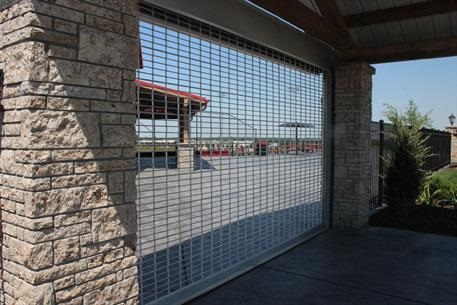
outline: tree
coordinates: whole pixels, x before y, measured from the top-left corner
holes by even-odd
[[[426,159],[430,156],[430,148],[425,145],[427,137],[422,134],[420,130],[431,125],[430,112],[425,114],[420,113],[416,104],[411,99],[404,113],[400,112],[393,105],[388,105],[384,114],[392,124],[392,129],[388,134],[391,142],[390,153],[387,158],[386,176],[384,198],[387,204],[400,216],[407,217],[409,209],[414,206],[423,186],[425,180],[426,174],[424,167]]]

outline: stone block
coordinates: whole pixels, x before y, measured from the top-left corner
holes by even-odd
[[[120,248],[124,247],[124,242],[122,238],[116,238],[118,239],[113,239],[106,241],[101,242],[87,245],[88,246],[82,247],[82,253],[83,257],[89,256],[93,256],[98,254],[111,251]]]
[[[99,304],[99,302],[104,302],[105,304],[114,303],[118,300],[125,300],[133,297],[137,294],[138,288],[138,283],[136,278],[130,278],[116,284],[109,286],[103,288],[89,293],[84,296],[84,305],[92,305]]]
[[[108,67],[71,61],[60,59],[55,59],[50,61],[50,68],[49,77],[50,81],[55,82],[70,83],[74,85],[90,86],[94,87],[119,89],[122,88],[122,74],[120,69],[110,68]]]
[[[73,238],[68,238],[60,240],[54,241],[54,258],[55,264],[59,265],[65,263],[71,262],[80,258],[80,250],[79,237],[71,237]]]
[[[103,145],[105,147],[133,147],[136,142],[136,138],[135,127],[132,125],[102,125]]]
[[[56,291],[64,289],[75,285],[75,279],[73,275],[71,276],[65,277],[54,281],[54,288]]]
[[[25,81],[48,81],[48,76],[49,64],[45,48],[45,43],[29,41],[8,47],[3,51],[5,54],[5,62],[4,85],[12,84]]]
[[[124,26],[122,23],[103,18],[96,16],[88,14],[87,16],[86,14],[86,24],[97,29],[106,31],[115,32],[121,34],[124,32]]]
[[[136,210],[134,204],[128,204],[119,206],[96,209],[92,211],[92,234],[94,242],[100,242],[136,233]]]
[[[124,190],[124,173],[122,172],[117,172],[113,173],[109,173],[108,176],[108,189],[110,194],[117,193],[122,193]]]
[[[32,40],[71,47],[76,47],[78,44],[78,40],[77,36],[59,32],[54,32],[39,28],[35,27],[26,27],[13,32],[3,36],[3,38],[0,42],[0,46],[4,47],[12,45],[25,40]]]
[[[136,15],[138,10],[138,6],[137,2],[133,1],[115,0],[87,0],[87,2],[93,3],[100,6],[108,8],[112,8],[114,7],[121,12],[126,13],[132,15]]]
[[[84,111],[88,111],[90,107],[90,102],[89,100],[79,99],[75,99],[59,97],[48,97],[47,103],[47,107],[48,109],[57,110],[63,110]]]
[[[139,21],[137,17],[127,15],[123,15],[123,20],[125,28],[125,34],[130,36],[137,37],[138,37],[139,33]]]
[[[101,113],[101,123],[104,124],[120,124],[121,122],[121,114],[117,113]]]
[[[2,24],[1,31],[3,35],[8,34],[18,29],[23,28],[29,26],[38,26],[44,28],[52,28],[52,19],[51,17],[38,14],[30,12],[26,12],[21,15],[9,20]]]
[[[74,10],[78,10],[98,16],[116,21],[121,21],[121,14],[116,6],[109,7],[109,9],[104,8],[99,6],[93,5],[88,2],[76,2],[72,0],[55,0],[55,3],[58,5],[70,8]],[[121,8],[124,5],[120,5]],[[129,1],[123,1],[126,2],[131,2]]]
[[[113,171],[128,170],[132,170],[136,168],[136,163],[134,159],[114,159],[109,161],[103,161],[79,162],[75,163],[75,173],[89,173],[96,172]]]
[[[78,59],[90,62],[102,64],[117,67],[131,69],[137,66],[138,61],[138,57],[134,55],[138,54],[138,40],[135,38],[128,38],[122,35],[114,33],[110,33],[85,26],[81,26],[80,31],[80,35],[78,55]],[[102,50],[103,48],[104,52],[99,52],[96,50]]]
[[[3,210],[2,215],[2,221],[14,224],[19,224],[19,226],[33,231],[52,228],[54,226],[52,217],[34,218],[23,217],[23,216],[17,214],[11,213],[8,211]]]
[[[117,280],[113,274],[97,279],[74,286],[56,293],[56,298],[60,305],[64,301],[74,300],[75,299],[81,299],[77,297],[82,295],[86,292],[93,291],[93,290],[101,288],[105,286],[114,284]]]
[[[83,186],[98,184],[105,183],[106,181],[106,174],[81,174],[79,175],[64,176],[56,177],[52,178],[51,181],[53,188],[63,188]]]
[[[56,150],[52,152],[52,159],[55,161],[77,161],[88,160],[112,158],[118,158],[122,156],[122,149],[118,149],[114,148],[109,149],[105,148],[106,149],[70,149]]]
[[[51,267],[53,264],[53,259],[51,254],[53,249],[51,241],[49,242],[33,245],[14,238],[5,237],[4,243],[8,248],[5,249],[4,258],[9,259],[15,262],[23,265],[31,269],[36,270],[45,269]]]
[[[54,148],[75,147],[100,146],[99,118],[97,114],[91,113],[87,113],[83,115],[79,115],[75,112],[59,111],[53,111],[37,110],[35,111],[26,111],[22,112],[21,121],[21,126],[22,130],[21,135],[22,141],[24,145],[30,148]]]
[[[23,281],[19,280],[15,280],[14,285],[14,289],[15,293],[14,297],[15,301],[14,305],[55,305],[54,299],[53,290],[52,284],[48,283],[37,286],[31,285]]]
[[[136,114],[136,109],[134,104],[132,103],[119,103],[115,102],[99,101],[96,100],[91,102],[91,108],[93,111],[110,112],[121,113],[125,113]]]
[[[76,59],[76,51],[74,48],[70,48],[54,45],[50,45],[48,49],[47,55],[51,58],[58,57],[56,58],[61,58],[72,59],[72,60]]]
[[[94,186],[77,187],[61,189],[57,189],[41,192],[29,192],[26,194],[25,207],[25,212],[27,216],[34,217],[59,214],[78,211],[107,205],[108,192],[106,185],[92,185]]]
[[[77,32],[77,24],[75,23],[60,19],[55,18],[54,21],[54,26],[55,30],[63,32],[72,34],[76,34]]]
[[[97,99],[101,100],[105,99],[106,95],[106,90],[101,88],[90,88],[78,86],[70,85],[59,84],[49,83],[39,83],[26,81],[21,83],[21,84],[18,88],[14,87],[10,88],[6,87],[3,93],[4,97],[8,97],[20,95],[29,95],[33,94],[57,96],[78,98],[89,99]]]
[[[42,1],[33,1],[33,8],[38,12],[51,16],[67,20],[78,23],[84,23],[84,13],[76,10],[67,8]]]
[[[91,220],[91,211],[79,211],[81,212],[69,213],[55,216],[54,219],[54,225],[57,227],[70,225],[88,222],[92,221]]]

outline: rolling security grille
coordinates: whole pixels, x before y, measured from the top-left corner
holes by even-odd
[[[323,135],[325,95],[325,73],[317,68],[214,28],[157,8],[142,9],[153,18],[140,22],[142,65],[137,74],[138,198],[138,253],[140,260],[141,301],[144,305],[161,299],[265,252],[321,225],[323,217]]]

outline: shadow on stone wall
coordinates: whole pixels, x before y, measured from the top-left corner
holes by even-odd
[[[98,4],[70,1],[57,5],[52,1],[27,1],[7,0],[1,1],[2,14],[1,67],[4,71],[4,85],[1,100],[4,107],[0,120],[2,136],[0,140],[2,177],[2,220],[9,223],[2,228],[5,236],[3,253],[7,304],[48,304],[80,301],[86,304],[108,304],[133,302],[138,293],[136,246],[136,197],[135,128],[136,110],[134,104],[135,96],[132,83],[138,63],[138,3],[134,1],[115,1],[117,6],[103,0]],[[72,275],[74,284],[56,287],[58,279]]]
[[[4,302],[3,287],[3,252],[2,254],[3,248],[3,227],[2,218],[1,197],[1,193],[0,194],[0,303]],[[2,146],[2,142],[4,130],[3,131],[4,113],[4,107],[0,102],[0,156],[1,154]],[[3,101],[3,72],[4,71],[0,70],[0,101]],[[1,192],[2,184],[3,179],[0,171],[0,192]],[[0,169],[1,172],[1,166]]]

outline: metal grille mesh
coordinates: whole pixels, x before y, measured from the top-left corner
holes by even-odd
[[[319,69],[240,38],[156,8],[149,8],[148,14],[161,21],[140,21],[142,65],[137,74],[137,100],[138,172],[137,176],[138,248],[140,263],[141,303],[148,304],[234,266],[321,225],[323,209],[323,141],[325,93],[325,73]]]

